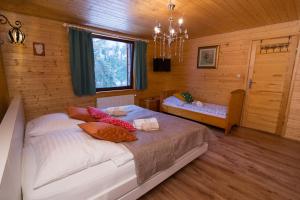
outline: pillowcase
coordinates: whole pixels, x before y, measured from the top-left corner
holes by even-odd
[[[171,96],[169,97],[165,99],[164,99],[163,103],[166,104],[180,106],[184,105],[186,102],[181,100],[174,96]]]
[[[81,120],[87,122],[93,122],[97,121],[96,119],[91,116],[90,115],[87,109],[86,108],[76,107],[71,106],[67,108],[69,116],[69,117],[74,119]]]
[[[75,173],[84,169],[88,167],[90,158],[87,149],[89,148],[85,140],[84,135],[80,130],[69,135],[67,131],[65,132],[57,132],[53,134],[48,134],[42,137],[38,137],[31,139],[30,143],[34,151],[37,168],[37,172],[34,184],[34,189],[36,189],[47,184],[65,177],[71,174]]]
[[[78,129],[77,123],[78,124],[82,123],[82,121],[71,119],[69,118],[67,114],[63,113],[55,113],[53,114],[44,115],[40,117],[39,117],[28,122],[26,128],[26,136],[38,136],[43,135],[48,133],[66,129]]]
[[[118,107],[111,107],[104,109],[105,112],[112,116],[118,117],[122,116],[126,116],[128,112],[127,109],[128,106],[120,106]]]
[[[124,128],[131,132],[136,131],[136,130],[133,125],[128,122],[115,118],[111,117],[107,117],[109,118],[105,118],[98,120],[101,122],[107,123],[110,124]]]
[[[93,137],[99,139],[118,143],[121,142],[129,142],[137,140],[136,136],[125,129],[121,127],[115,126],[114,125],[101,122],[91,122],[87,123],[84,123],[79,125],[80,129],[81,128],[87,133]]]
[[[68,176],[95,165],[109,160],[123,154],[128,151],[122,145],[114,143],[108,141],[96,140],[87,134],[86,134],[78,127],[78,131],[71,130],[67,130],[56,132],[53,134],[48,134],[42,137],[34,137],[30,138],[27,144],[31,146],[33,150],[36,164],[37,171],[34,184],[34,190],[50,183]]]
[[[92,107],[88,107],[87,110],[90,116],[96,119],[100,119],[105,118],[111,116],[105,112],[104,112],[99,109]]]
[[[181,94],[184,98],[187,103],[192,103],[193,102],[193,98],[191,94],[188,92],[182,92]]]
[[[177,98],[182,101],[185,101],[185,99],[182,95],[181,93],[176,93],[172,95],[175,96]]]

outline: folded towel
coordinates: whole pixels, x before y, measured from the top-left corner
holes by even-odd
[[[193,104],[198,105],[196,106],[202,107],[204,104],[200,101],[194,101]]]
[[[104,111],[110,115],[113,116],[123,116],[127,115],[128,111],[127,112],[127,107],[125,106],[122,106],[118,107],[114,107],[106,108]]]
[[[133,125],[136,129],[140,130],[149,131],[159,130],[159,124],[156,118],[150,118],[146,119],[137,119],[133,121]]]

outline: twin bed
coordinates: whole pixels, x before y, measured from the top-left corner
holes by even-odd
[[[239,125],[241,117],[245,92],[244,90],[240,89],[231,92],[228,106],[219,105],[207,103],[204,103],[201,107],[193,104],[185,104],[178,101],[173,95],[179,91],[173,90],[169,90],[162,92],[160,98],[161,102],[161,106],[160,110],[163,112],[189,119],[203,123],[221,128],[225,130],[225,134],[230,134],[231,128],[235,125]]]
[[[137,199],[180,169],[207,151],[209,141],[211,136],[210,131],[207,127],[194,122],[160,113],[155,112],[135,106],[131,106],[131,112],[121,119],[131,122],[135,119],[153,117],[157,118],[160,126],[160,130],[151,132],[137,131],[136,134],[138,140],[134,142],[118,144],[125,150],[113,158],[73,172],[35,188],[36,180],[38,176],[36,171],[40,168],[39,164],[47,162],[45,155],[41,161],[38,155],[43,151],[42,153],[53,153],[50,148],[62,148],[57,152],[69,153],[59,141],[54,141],[53,146],[43,140],[49,136],[42,135],[34,137],[27,134],[25,130],[25,124],[22,101],[20,97],[13,98],[13,100],[0,126],[0,199],[9,199],[14,200],[19,199],[30,200],[63,199],[129,199]],[[63,166],[61,159],[59,163],[51,162],[50,164],[52,171],[46,171],[46,177],[50,173],[54,173],[56,169]],[[38,145],[44,143],[50,146],[38,151],[36,146],[32,145],[34,140],[38,140]],[[73,134],[73,130],[80,135],[86,134],[74,129],[68,129],[62,134]],[[101,141],[91,138],[87,139],[100,145]],[[72,156],[65,156],[67,162]],[[48,152],[44,149],[50,149]]]

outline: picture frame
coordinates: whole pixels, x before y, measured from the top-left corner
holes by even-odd
[[[219,45],[216,45],[212,46],[198,47],[197,65],[197,68],[202,69],[215,69],[217,68],[218,60],[219,49]]]
[[[45,56],[45,47],[44,43],[37,42],[33,42],[33,51],[35,56]]]

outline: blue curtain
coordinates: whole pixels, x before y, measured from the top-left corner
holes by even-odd
[[[73,88],[74,92],[77,96],[92,95],[96,94],[95,78],[94,61],[93,43],[92,38],[92,33],[71,28],[69,30],[69,37],[70,59],[71,71]]]
[[[135,80],[135,85],[137,90],[143,90],[147,88],[147,47],[147,43],[145,42],[140,41],[136,41],[134,45],[134,62]]]

